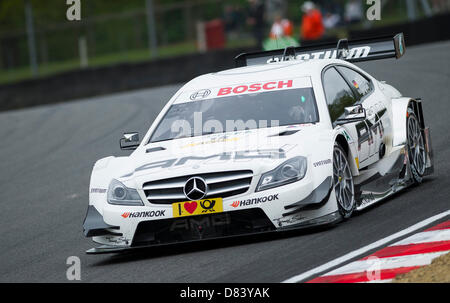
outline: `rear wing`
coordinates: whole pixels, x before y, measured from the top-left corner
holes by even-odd
[[[253,65],[266,64],[276,62],[292,60],[331,59],[340,59],[352,62],[357,62],[391,58],[399,58],[405,53],[405,43],[403,33],[397,33],[394,37],[388,36],[366,39],[361,39],[348,41],[347,39],[342,39],[335,43],[328,43],[313,45],[302,47],[289,47],[282,49],[249,53],[242,53],[235,57],[235,63],[237,67]]]

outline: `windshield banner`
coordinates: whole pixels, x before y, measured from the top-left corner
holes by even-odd
[[[246,83],[241,83],[225,85],[211,88],[202,88],[204,89],[186,91],[180,94],[175,101],[174,104],[185,103],[230,96],[265,92],[291,89],[312,87],[311,81],[309,77],[303,77],[299,78],[295,78],[263,81]]]

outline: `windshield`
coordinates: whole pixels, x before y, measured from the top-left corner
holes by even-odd
[[[156,142],[186,137],[259,128],[272,127],[295,124],[318,122],[318,117],[314,94],[312,87],[302,88],[228,96],[197,101],[191,101],[173,104],[163,118],[152,135],[150,142]]]

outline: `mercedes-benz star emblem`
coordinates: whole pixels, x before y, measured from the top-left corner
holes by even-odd
[[[207,185],[205,181],[205,180],[200,177],[191,177],[191,178],[187,180],[183,189],[185,196],[191,201],[203,199],[206,196],[207,192]]]

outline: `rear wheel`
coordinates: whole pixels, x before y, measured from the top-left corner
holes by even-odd
[[[343,218],[345,219],[349,218],[352,214],[356,206],[354,194],[354,185],[353,178],[347,158],[347,156],[345,152],[340,145],[336,143],[334,147],[333,156],[333,184],[337,202],[339,211]]]
[[[409,162],[414,183],[421,183],[422,181],[426,166],[426,154],[424,141],[421,128],[418,120],[416,116],[413,111],[409,108],[407,122],[408,154]]]

